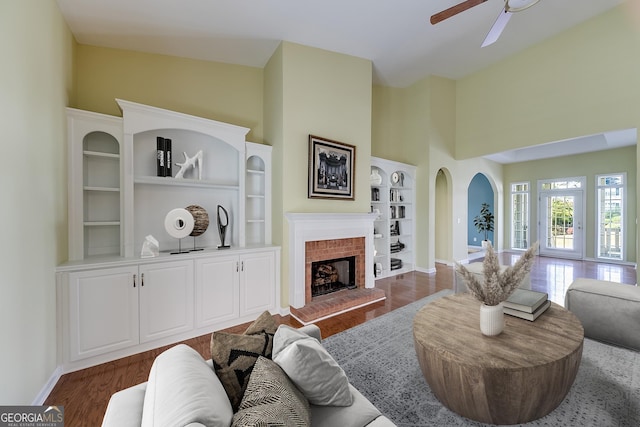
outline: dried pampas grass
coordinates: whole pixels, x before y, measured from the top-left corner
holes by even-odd
[[[486,305],[494,306],[506,300],[518,286],[530,271],[538,248],[538,241],[523,254],[513,266],[510,266],[501,274],[498,258],[491,244],[488,244],[483,264],[484,278],[484,283],[480,283],[474,274],[467,270],[463,265],[456,263],[456,269],[467,282],[467,286],[471,294],[477,299]]]

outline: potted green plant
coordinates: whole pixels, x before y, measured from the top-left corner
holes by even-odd
[[[488,242],[489,242],[488,237],[489,232],[494,232],[494,214],[490,211],[490,207],[488,203],[482,203],[481,207],[480,214],[473,219],[474,225],[479,233],[484,233],[484,239],[482,243],[482,247],[486,247]]]

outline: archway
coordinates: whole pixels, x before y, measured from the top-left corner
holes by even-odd
[[[452,204],[451,175],[447,169],[443,168],[438,170],[435,181],[435,249],[434,247],[435,262],[450,264],[453,257],[453,236],[452,213]]]
[[[468,187],[468,203],[467,244],[469,248],[469,253],[471,254],[476,252],[482,248],[482,241],[486,239],[496,246],[494,235],[494,230],[483,232],[477,229],[474,223],[474,219],[480,215],[483,204],[487,203],[489,212],[493,213],[494,217],[493,225],[495,228],[497,213],[495,207],[495,193],[490,181],[483,173],[477,173],[472,179]]]

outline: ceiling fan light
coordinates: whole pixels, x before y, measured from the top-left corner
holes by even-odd
[[[506,0],[505,11],[512,13],[519,12],[527,9],[539,2],[541,0]]]

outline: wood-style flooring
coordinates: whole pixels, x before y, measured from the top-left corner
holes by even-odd
[[[122,359],[63,375],[43,404],[65,406],[65,427],[75,427],[100,426],[110,396],[115,392],[147,380],[150,368],[156,356],[169,347],[164,347]],[[367,321],[441,290],[453,288],[453,268],[442,264],[436,264],[436,273],[430,274],[414,272],[377,280],[376,287],[384,290],[387,295],[386,300],[327,319],[317,322],[325,338]],[[621,265],[537,257],[532,269],[531,277],[533,289],[549,293],[549,298],[560,305],[564,305],[564,293],[575,278],[584,277],[636,285],[636,271],[633,267]],[[200,352],[206,359],[210,358],[209,334],[183,342]],[[500,259],[502,264],[512,264],[520,255],[515,253],[500,253]],[[289,316],[275,316],[279,323],[297,327],[301,325]],[[247,323],[227,330],[240,333],[246,329]]]

